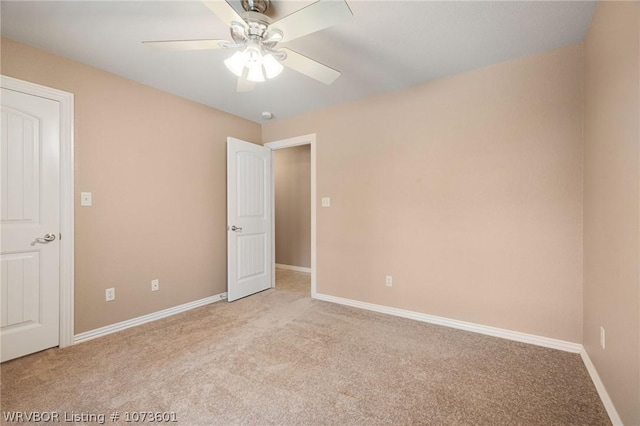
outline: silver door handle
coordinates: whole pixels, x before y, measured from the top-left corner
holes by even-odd
[[[232,232],[233,231],[240,232],[242,231],[242,227],[236,227],[235,225],[231,227]]]
[[[45,237],[39,237],[34,240],[31,244],[31,246],[35,246],[36,243],[41,244],[47,244],[50,242],[54,241],[56,238],[55,234],[51,233],[48,233],[43,236]]]

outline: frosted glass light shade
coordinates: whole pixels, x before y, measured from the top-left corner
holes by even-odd
[[[267,78],[271,79],[275,77],[281,73],[284,67],[270,54],[268,54],[263,57],[263,64]]]
[[[265,80],[262,70],[262,66],[259,64],[256,65],[251,67],[249,67],[249,71],[247,76],[247,80],[254,82],[264,82]]]
[[[232,73],[238,77],[242,76],[245,64],[245,59],[244,55],[240,52],[235,52],[232,56],[224,61],[226,66]]]

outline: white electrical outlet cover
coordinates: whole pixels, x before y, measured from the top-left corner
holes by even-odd
[[[115,300],[115,288],[110,288],[105,290],[105,297],[106,301],[111,301]]]

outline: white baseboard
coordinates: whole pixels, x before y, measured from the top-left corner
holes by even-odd
[[[279,269],[290,270],[300,272],[311,273],[311,268],[305,267],[288,265],[282,264],[277,264],[276,262],[275,267]]]
[[[583,349],[581,344],[509,330],[462,321],[411,311],[379,305],[322,294],[316,293],[315,298],[321,300],[392,315],[415,320],[449,327],[507,339],[574,353],[581,353]]]
[[[96,329],[74,335],[73,344],[85,342],[96,338],[101,337],[133,327],[180,313],[226,299],[227,293],[220,294],[197,300],[149,314]]]
[[[611,399],[608,394],[604,385],[600,378],[594,365],[584,347],[580,353],[580,354],[595,386],[599,396],[608,414],[611,421],[614,426],[623,426],[623,423]]]

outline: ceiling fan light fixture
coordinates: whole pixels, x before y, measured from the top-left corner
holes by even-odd
[[[253,44],[249,44],[246,48],[243,53],[245,61],[245,65],[248,67],[251,67],[255,65],[260,65],[262,61],[263,57],[261,50],[259,47]]]
[[[247,80],[254,82],[264,82],[265,80],[262,70],[262,68],[261,64],[256,64],[256,65],[248,67],[249,71],[247,76]]]
[[[327,28],[350,18],[353,14],[346,0],[315,0],[308,5],[275,21],[265,14],[272,0],[216,0],[214,1],[203,1],[204,5],[222,20],[229,28],[232,41],[215,39],[144,41],[145,45],[165,50],[239,49],[223,62],[233,75],[237,76],[236,92],[245,92],[251,90],[255,85],[246,83],[260,82],[277,77],[283,70],[284,66],[328,85],[340,76],[340,72],[321,63],[287,48],[279,48],[278,44],[283,41],[288,42],[298,38]],[[241,3],[244,12],[238,13],[237,7],[230,3]]]
[[[224,61],[226,66],[232,73],[238,77],[241,77],[243,73],[245,65],[245,57],[242,52],[235,52],[232,56]]]
[[[262,62],[264,67],[267,78],[271,79],[279,75],[283,70],[283,65],[270,54],[266,54],[263,58]]]

